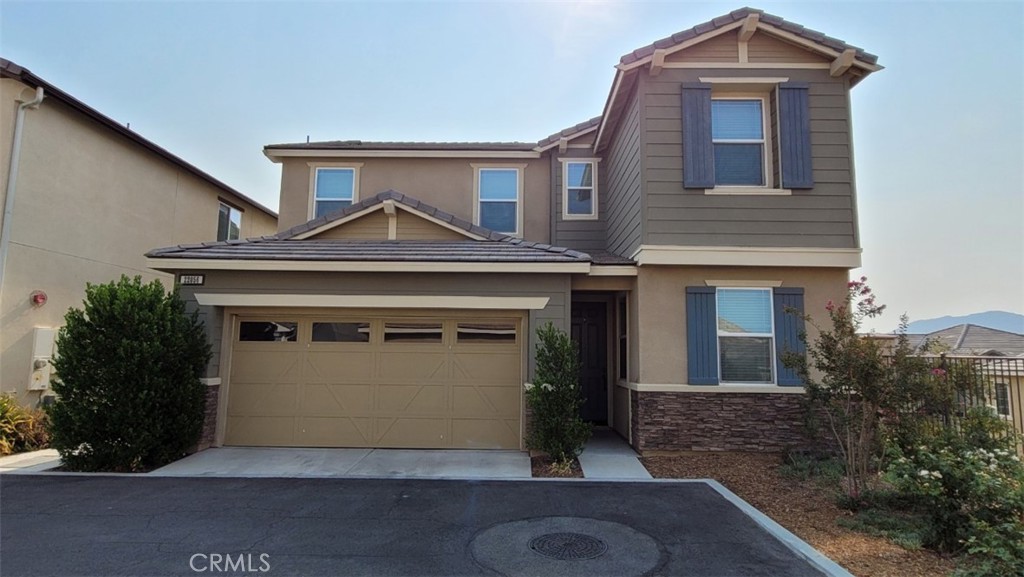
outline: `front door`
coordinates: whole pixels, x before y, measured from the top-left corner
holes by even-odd
[[[581,364],[580,379],[584,402],[581,408],[581,416],[584,420],[598,424],[607,424],[608,413],[607,398],[607,348],[606,325],[606,304],[602,302],[572,302],[571,338],[577,346]]]

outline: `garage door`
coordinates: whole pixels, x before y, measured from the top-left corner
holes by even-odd
[[[350,314],[299,315],[273,314],[235,317],[225,443],[232,445],[317,447],[472,448],[519,449],[523,350],[521,328],[523,317],[509,317],[507,310],[492,316],[482,310],[477,316],[457,313],[432,318],[398,313],[381,316]]]

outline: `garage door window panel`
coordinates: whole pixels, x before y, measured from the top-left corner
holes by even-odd
[[[239,328],[239,341],[244,342],[297,342],[298,323],[294,321],[241,321]]]
[[[474,321],[472,322],[458,322],[457,327],[457,344],[515,344],[517,330],[515,322],[509,321]]]
[[[312,342],[325,343],[369,343],[371,335],[370,322],[312,322]]]
[[[386,322],[384,326],[384,343],[443,343],[443,324],[439,322]]]

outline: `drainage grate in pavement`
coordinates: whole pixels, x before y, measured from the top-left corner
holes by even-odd
[[[559,560],[568,560],[591,559],[598,557],[606,552],[608,548],[607,544],[601,540],[586,534],[561,532],[559,533],[550,533],[533,538],[529,543],[530,549],[543,556]]]

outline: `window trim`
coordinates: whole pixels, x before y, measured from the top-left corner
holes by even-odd
[[[310,220],[316,218],[316,187],[318,175],[320,169],[347,169],[353,171],[353,189],[352,198],[350,206],[359,202],[360,196],[360,170],[364,163],[334,162],[307,162],[310,171],[309,178],[309,187],[307,205],[307,219]]]
[[[244,210],[222,199],[218,199],[219,203],[218,207],[216,241],[221,242],[231,240],[238,240],[242,238],[242,219],[244,215]],[[228,217],[229,225],[227,238],[221,239],[219,233],[220,213],[221,207],[228,207]],[[235,239],[230,237],[230,225],[232,212],[236,212],[238,215],[238,235]]]
[[[771,121],[770,98],[768,92],[748,92],[716,91],[713,88],[711,97],[712,105],[714,101],[737,100],[759,100],[761,105],[762,138],[758,140],[748,139],[717,141],[712,137],[712,148],[716,144],[722,143],[729,144],[762,144],[762,176],[764,185],[723,185],[715,184],[712,194],[739,194],[760,193],[779,194],[774,186],[772,166],[773,162],[772,150],[775,145],[775,137],[771,132]],[[770,90],[775,90],[778,85],[773,85]]]
[[[1004,419],[1013,419],[1013,410],[1011,401],[1012,397],[1009,384],[1001,382],[994,383],[993,398],[995,414]],[[1007,412],[1005,413],[1000,412],[999,407],[999,393],[1000,389],[1004,390],[1006,394],[1006,404]]]
[[[562,177],[562,220],[579,220],[590,221],[599,219],[598,192],[598,168],[599,158],[559,158],[561,163]],[[589,187],[570,187],[568,179],[569,164],[590,164],[592,167],[592,185],[590,186],[592,202],[592,211],[588,214],[573,214],[569,212],[569,201],[568,197],[570,188],[575,189],[585,189]]]
[[[765,287],[746,286],[742,287],[715,287],[715,317],[716,343],[718,352],[717,357],[719,386],[743,386],[774,387],[778,386],[778,376],[776,368],[777,346],[774,306],[774,289]],[[768,382],[758,382],[726,381],[723,376],[721,364],[722,354],[721,340],[723,336],[735,338],[770,338],[770,346],[769,366],[771,377]],[[738,290],[754,290],[768,294],[769,316],[771,328],[769,333],[731,333],[721,330],[719,326],[720,312],[719,295],[724,291],[735,291]]]
[[[523,238],[523,220],[524,180],[527,164],[514,164],[470,163],[473,170],[473,224],[483,227],[480,221],[480,208],[481,202],[491,202],[481,200],[480,195],[481,172],[487,170],[515,170],[517,174],[516,221],[516,228],[515,232],[501,231],[493,231],[519,238]]]

